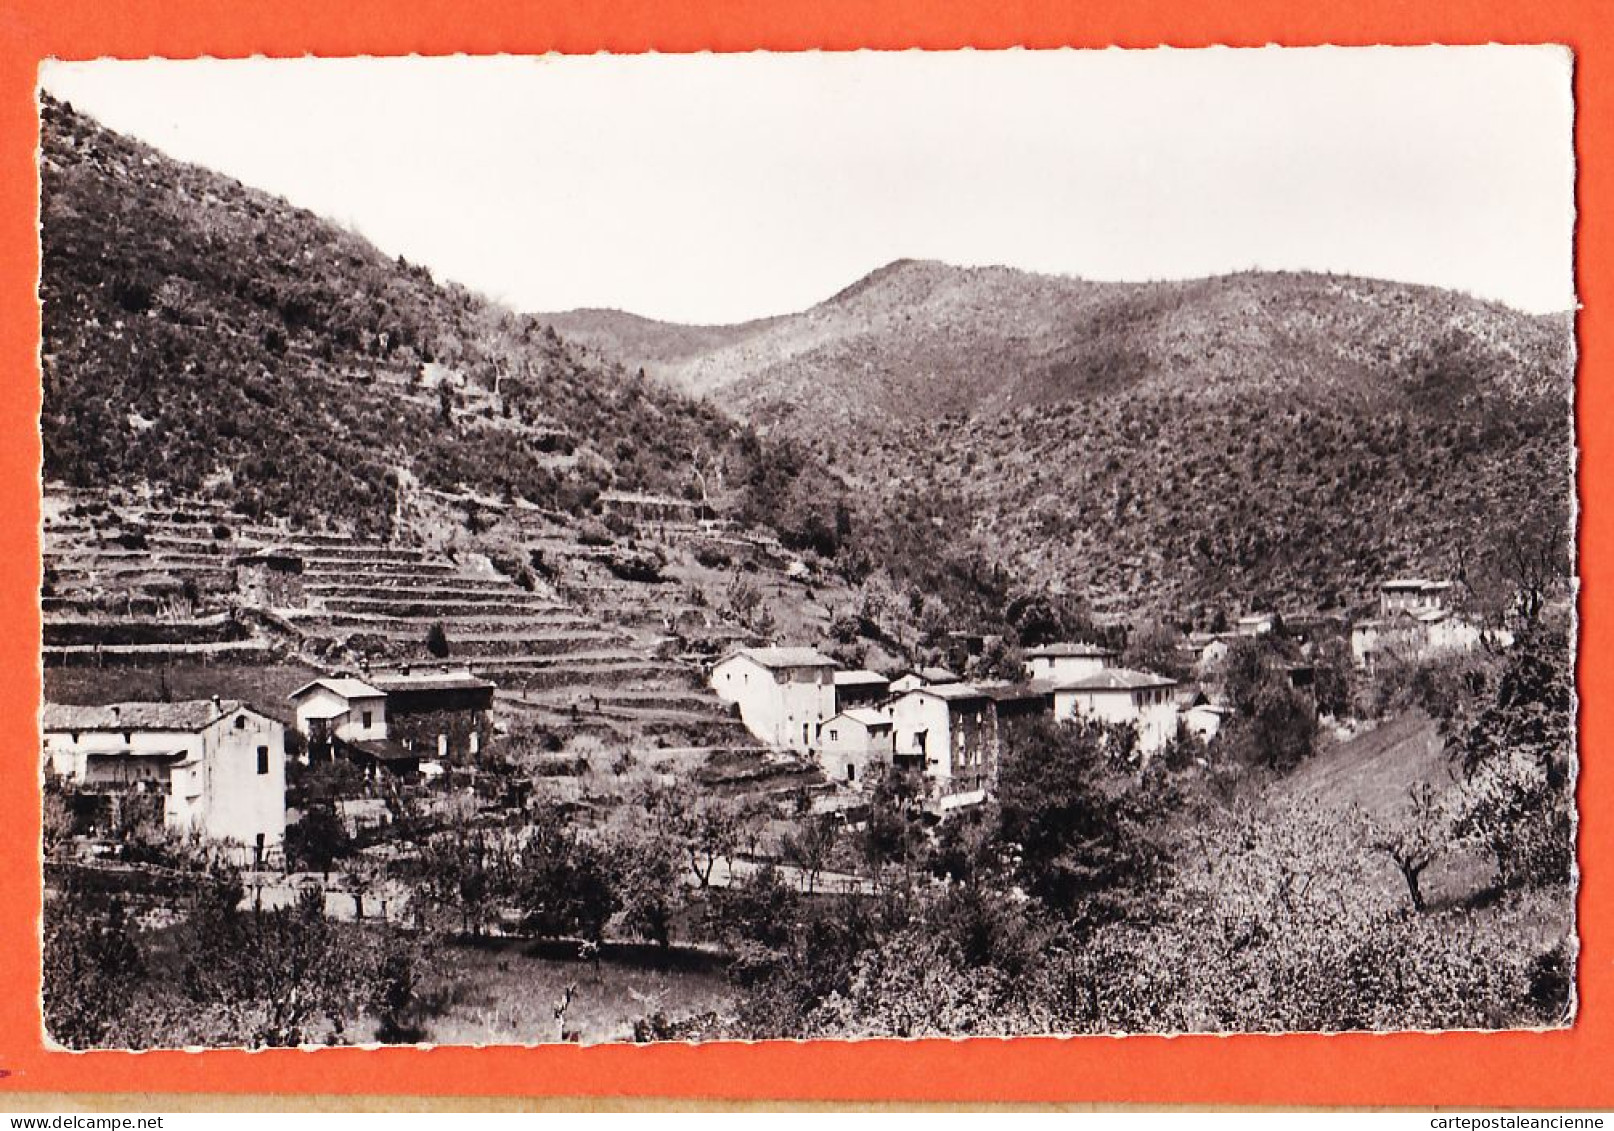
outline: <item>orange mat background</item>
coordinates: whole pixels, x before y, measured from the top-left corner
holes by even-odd
[[[1614,529],[1597,501],[1614,446],[1614,395],[1595,375],[1614,341],[1614,326],[1598,309],[1614,267],[1605,217],[1614,213],[1606,172],[1614,164],[1614,4],[1483,1],[1414,4],[1395,0],[1306,5],[1278,0],[1204,5],[1193,0],[965,3],[958,0],[745,0],[546,5],[507,0],[454,4],[408,0],[207,2],[203,0],[9,0],[0,7],[0,530],[6,538],[0,564],[0,715],[11,738],[0,773],[0,1091],[626,1095],[783,1099],[1351,1105],[1614,1106],[1614,843],[1610,837],[1614,777],[1599,761],[1614,731],[1614,705],[1597,677],[1614,648],[1606,606]],[[413,1049],[171,1053],[64,1053],[44,1049],[39,1021],[38,586],[37,209],[35,67],[41,58],[192,56],[698,51],[900,48],[1478,43],[1567,43],[1576,53],[1579,334],[1578,416],[1581,456],[1581,897],[1580,1020],[1572,1030],[1552,1033],[941,1041],[512,1049]]]

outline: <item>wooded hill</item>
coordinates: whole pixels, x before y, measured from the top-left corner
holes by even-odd
[[[1460,557],[1477,562],[1520,517],[1567,523],[1571,487],[1573,339],[1570,317],[1538,317],[1434,288],[1328,275],[1252,273],[1186,282],[1120,284],[899,260],[803,313],[730,327],[675,328],[600,310],[543,317],[672,386],[709,396],[846,477],[859,520],[893,531],[917,516],[1031,583],[1047,583],[1096,600],[1201,620],[1255,606],[1334,606],[1362,601],[1388,573],[1452,574]],[[881,549],[889,559],[905,556],[900,540]]]
[[[84,486],[144,481],[311,526],[340,522],[369,533],[387,530],[399,495],[413,485],[519,496],[562,510],[581,511],[605,487],[684,494],[696,491],[692,467],[730,471],[736,481],[759,450],[733,422],[710,407],[579,353],[533,317],[515,314],[400,259],[394,262],[349,231],[223,176],[174,161],[44,97],[42,131],[44,467],[46,477]]]

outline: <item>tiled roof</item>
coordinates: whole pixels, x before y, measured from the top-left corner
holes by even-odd
[[[1030,649],[1024,653],[1029,658],[1045,657],[1050,658],[1069,658],[1108,657],[1117,654],[1112,650],[1095,644],[1083,643],[1054,643]]]
[[[131,702],[103,705],[45,704],[42,715],[43,730],[56,732],[93,731],[123,732],[130,731],[163,731],[198,732],[223,716],[245,706],[240,700],[203,700],[170,702]]]
[[[982,686],[980,689],[983,694],[997,702],[1005,702],[1043,698],[1051,695],[1057,687],[1063,685],[1047,680],[1033,680],[1016,683]]]
[[[380,740],[365,740],[350,742],[349,745],[380,761],[387,762],[398,762],[419,760],[420,755],[408,749],[395,740],[388,739]]]
[[[906,694],[917,695],[930,695],[948,701],[966,700],[986,697],[984,692],[974,685],[960,682],[936,684],[914,689]]]
[[[323,687],[348,700],[384,697],[386,693],[359,679],[347,677],[322,677],[304,685],[291,693],[287,698],[296,700],[315,687]]]
[[[1104,670],[1080,679],[1063,682],[1058,686],[1060,691],[1112,691],[1175,687],[1178,681],[1157,674],[1117,668]]]
[[[811,647],[767,647],[763,648],[740,648],[724,659],[743,656],[767,668],[824,667],[834,667],[836,662]]]
[[[476,676],[468,670],[461,670],[445,672],[440,671],[371,673],[370,682],[384,692],[403,691],[474,690],[497,690],[494,683]]]
[[[837,671],[834,675],[833,680],[836,685],[889,685],[889,679],[879,673],[864,669],[859,670]]]
[[[868,727],[890,726],[892,722],[881,712],[872,708],[864,707],[860,708],[850,708],[839,713],[835,718],[845,717]]]

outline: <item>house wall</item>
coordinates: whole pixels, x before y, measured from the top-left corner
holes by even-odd
[[[905,695],[891,703],[895,755],[923,755],[924,773],[949,793],[980,788],[995,775],[998,757],[998,741],[995,712],[991,700],[977,699],[947,701],[921,691]]]
[[[837,716],[827,721],[820,729],[817,740],[818,760],[826,778],[837,783],[860,786],[868,779],[871,765],[891,763],[892,729],[889,724],[871,727],[855,720]]]
[[[203,801],[199,827],[209,839],[235,842],[245,848],[243,859],[251,861],[259,836],[266,851],[278,848],[283,843],[285,827],[285,729],[280,723],[250,711],[237,710],[203,731]]]
[[[995,777],[998,758],[998,739],[994,706],[988,699],[950,703],[951,758],[950,779],[952,793],[982,789]]]
[[[945,701],[931,695],[909,692],[893,702],[890,708],[893,726],[895,755],[922,755],[924,772],[927,777],[944,779],[951,776],[952,766],[951,718]]]
[[[819,725],[837,713],[832,667],[812,668],[770,669],[745,656],[734,656],[714,666],[709,685],[725,701],[739,704],[742,720],[749,731],[763,743],[805,751],[813,749]]]
[[[1139,739],[1138,750],[1146,756],[1158,753],[1176,734],[1179,711],[1171,688],[1131,689],[1055,692],[1055,719],[1063,722],[1079,715],[1103,722],[1136,726]]]
[[[889,694],[889,685],[882,683],[871,683],[867,684],[835,684],[836,711],[843,711],[851,707],[876,705]]]
[[[200,732],[150,730],[123,732],[50,732],[45,735],[45,759],[50,771],[85,786],[125,784],[133,776],[151,782],[151,791],[164,794],[164,825],[178,833],[197,831],[210,840],[234,842],[241,850],[236,855],[239,863],[252,864],[258,835],[263,834],[265,850],[276,849],[283,843],[285,824],[285,728],[279,723],[249,710],[236,710]],[[156,755],[182,751],[187,755],[177,763],[129,769],[95,765],[90,755],[123,750]],[[266,773],[259,774],[259,747],[266,748]]]
[[[336,737],[345,741],[379,740],[388,737],[388,724],[385,697],[369,698],[349,701],[331,689],[320,686],[309,690],[296,704],[296,726],[305,735],[312,736],[317,721],[329,719],[330,731]],[[366,712],[370,713],[370,725],[366,727],[363,720]],[[334,717],[332,712],[343,712]]]
[[[1189,731],[1207,742],[1214,738],[1221,728],[1224,718],[1223,712],[1202,705],[1188,709],[1182,714]]]
[[[494,734],[490,712],[477,709],[394,712],[389,716],[388,726],[390,737],[426,758],[445,757],[460,760],[471,760],[486,749]]]
[[[1073,680],[1085,678],[1105,669],[1109,664],[1109,658],[1101,656],[1066,657],[1035,656],[1026,660],[1025,669],[1029,678],[1035,680]]]

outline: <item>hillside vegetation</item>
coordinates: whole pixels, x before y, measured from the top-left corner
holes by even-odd
[[[167,159],[46,97],[42,125],[44,460],[46,477],[84,486],[143,480],[308,526],[340,522],[368,532],[386,532],[414,485],[524,498],[547,507],[580,512],[605,487],[694,494],[693,468],[744,460],[733,423],[711,408],[586,357],[535,318],[512,313],[401,259],[392,262],[358,236],[225,177]]]
[[[1536,317],[1439,289],[1336,276],[1256,273],[1178,283],[1118,284],[899,260],[800,315],[694,334],[638,321],[613,341],[609,331],[624,318],[590,320],[591,342],[668,383],[712,398],[844,476],[853,515],[887,533],[874,541],[888,563],[916,557],[899,533],[915,516],[1022,578],[1121,606],[1150,606],[1196,620],[1258,604],[1337,606],[1363,600],[1380,577],[1397,572],[1447,573],[1490,552],[1500,530],[1522,517],[1564,525],[1569,511],[1573,345],[1568,317]]]

